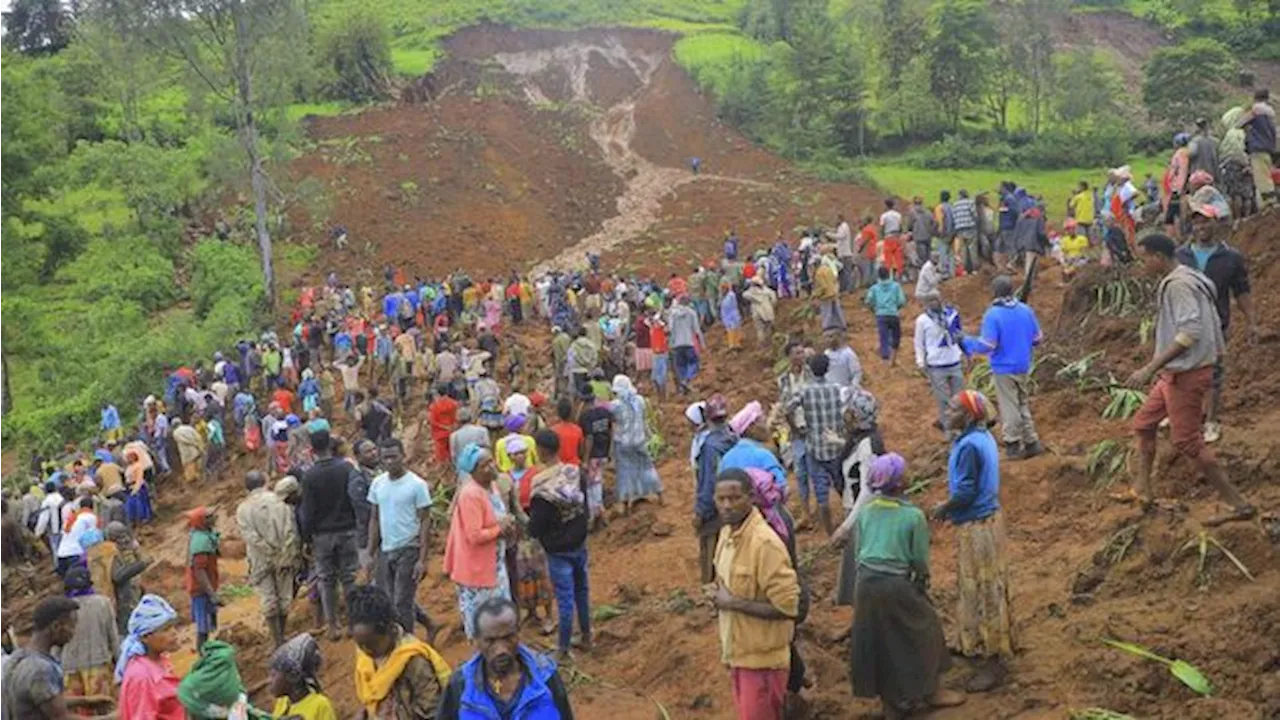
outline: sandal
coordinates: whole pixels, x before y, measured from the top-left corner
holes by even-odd
[[[1251,520],[1256,516],[1257,512],[1256,508],[1252,505],[1247,504],[1242,506],[1236,507],[1226,513],[1216,515],[1202,522],[1202,524],[1208,527],[1216,527],[1231,522]]]

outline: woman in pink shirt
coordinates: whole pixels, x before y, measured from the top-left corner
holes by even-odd
[[[178,681],[167,655],[178,647],[174,626],[178,616],[171,606],[161,597],[149,594],[143,597],[130,616],[128,627],[129,634],[122,644],[115,672],[116,681],[121,683],[119,702],[119,720],[185,720],[186,715],[177,695]]]
[[[463,449],[456,460],[460,478],[445,548],[443,570],[457,585],[459,607],[468,640],[475,637],[473,611],[490,598],[499,596],[511,602],[510,587],[504,560],[505,543],[512,535],[515,524],[494,484],[498,473],[491,453],[473,442]]]

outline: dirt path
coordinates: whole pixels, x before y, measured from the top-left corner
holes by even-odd
[[[637,129],[636,108],[650,89],[656,71],[668,61],[666,53],[629,48],[617,36],[607,36],[602,43],[574,42],[548,49],[498,53],[493,57],[507,72],[519,78],[528,102],[549,106],[552,102],[542,84],[550,79],[568,78],[570,102],[591,104],[596,100],[595,90],[588,80],[594,58],[599,58],[615,69],[630,72],[639,83],[636,89],[600,113],[589,125],[589,135],[598,146],[607,165],[626,183],[624,192],[617,197],[617,215],[606,220],[599,231],[581,239],[555,256],[535,265],[533,273],[584,266],[586,254],[600,254],[625,244],[647,231],[659,220],[662,201],[684,185],[695,182],[725,182],[770,189],[771,184],[749,179],[715,174],[694,174],[688,169],[660,166],[641,156],[633,147]]]

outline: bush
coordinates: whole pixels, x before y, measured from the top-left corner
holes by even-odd
[[[953,134],[910,153],[906,157],[908,164],[924,169],[958,169],[978,167],[1001,169],[1014,167],[1014,150],[1007,142],[1001,141],[983,142]]]
[[[195,245],[191,263],[192,273],[190,285],[190,291],[196,318],[205,319],[223,298],[235,298],[245,308],[255,310],[265,303],[264,285],[256,251],[250,247],[213,239],[203,239]]]
[[[1077,167],[1117,166],[1131,153],[1133,136],[1123,122],[1117,119],[1108,119],[1068,128],[1054,128],[1045,132],[1019,151],[1017,160],[1020,166],[1044,169],[1059,169]]]
[[[77,298],[88,304],[94,304],[107,297],[116,298],[141,305],[146,311],[154,311],[167,306],[177,299],[180,294],[175,283],[173,263],[156,249],[146,238],[128,236],[116,238],[101,238],[92,240],[81,255],[58,272],[55,281],[71,289]]]
[[[321,63],[325,70],[325,94],[331,99],[362,103],[385,99],[388,95],[389,83],[388,78],[393,69],[390,45],[390,31],[377,16],[369,12],[355,11],[324,29],[317,43]]]

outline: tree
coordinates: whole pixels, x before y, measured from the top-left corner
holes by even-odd
[[[268,227],[268,182],[259,116],[276,97],[262,91],[267,77],[287,87],[287,69],[301,66],[294,53],[306,46],[304,18],[293,0],[147,0],[145,33],[150,40],[178,56],[219,102],[225,103],[232,116],[240,143],[247,157],[254,206],[255,228],[261,259],[265,293],[269,309],[274,307],[275,293],[272,240]]]
[[[926,18],[918,3],[899,0],[881,0],[878,9],[880,13],[876,47],[881,70],[878,96],[883,100],[893,97],[898,105],[910,95],[902,92],[903,78],[913,60],[924,50],[925,40]],[[912,116],[908,113],[900,113],[884,103],[890,114],[896,118],[899,134],[906,136],[910,129],[908,122]],[[908,93],[924,93],[924,86],[911,88]]]
[[[1002,132],[1007,132],[1009,108],[1015,96],[1023,86],[1021,74],[1012,71],[1013,59],[1009,46],[1002,43],[994,48],[989,54],[990,71],[986,75],[987,79],[983,96],[983,104],[997,128]]]
[[[1053,44],[1052,31],[1048,20],[1056,5],[1050,0],[1026,0],[1022,8],[1013,15],[1013,21],[1005,40],[1008,46],[1010,69],[1021,76],[1033,134],[1038,134],[1041,128],[1042,112],[1049,98],[1053,80]]]
[[[965,102],[977,100],[981,90],[982,76],[994,31],[985,3],[980,0],[945,0],[934,6],[929,25],[930,71],[930,88],[943,107],[952,129],[957,131]]]
[[[738,26],[748,35],[764,42],[790,39],[790,4],[789,0],[751,0],[744,4],[739,12]]]
[[[1123,90],[1121,77],[1105,56],[1089,47],[1079,47],[1057,58],[1055,62],[1055,94],[1053,108],[1058,119],[1070,125],[1093,117],[1117,115],[1119,111],[1118,101]]]
[[[356,11],[326,29],[317,42],[321,60],[331,75],[326,83],[328,93],[332,98],[359,103],[375,101],[387,97],[390,84],[389,77],[392,70],[392,61],[388,29],[376,15],[363,11]]]
[[[1143,101],[1150,117],[1170,125],[1188,125],[1199,116],[1208,115],[1223,98],[1219,83],[1232,75],[1236,67],[1235,58],[1228,48],[1220,42],[1206,38],[1199,38],[1176,45],[1162,48],[1154,52],[1143,68]]]
[[[54,165],[68,153],[65,137],[65,118],[59,111],[60,91],[54,77],[42,63],[5,51],[3,57],[4,80],[0,85],[0,101],[4,108],[4,117],[0,127],[0,173],[3,177],[2,195],[5,214],[13,214],[22,196],[42,194],[47,188],[47,178],[40,173],[43,169]]]
[[[60,0],[11,0],[8,10],[3,13],[4,47],[33,55],[40,55],[57,53],[68,45],[72,29],[70,20]]]
[[[125,140],[136,142],[144,138],[139,115],[139,104],[148,87],[161,75],[161,67],[155,54],[143,41],[147,17],[144,9],[147,0],[80,0],[77,4],[76,45],[84,48],[106,72],[97,73],[102,92],[119,104],[123,120],[121,129]]]

